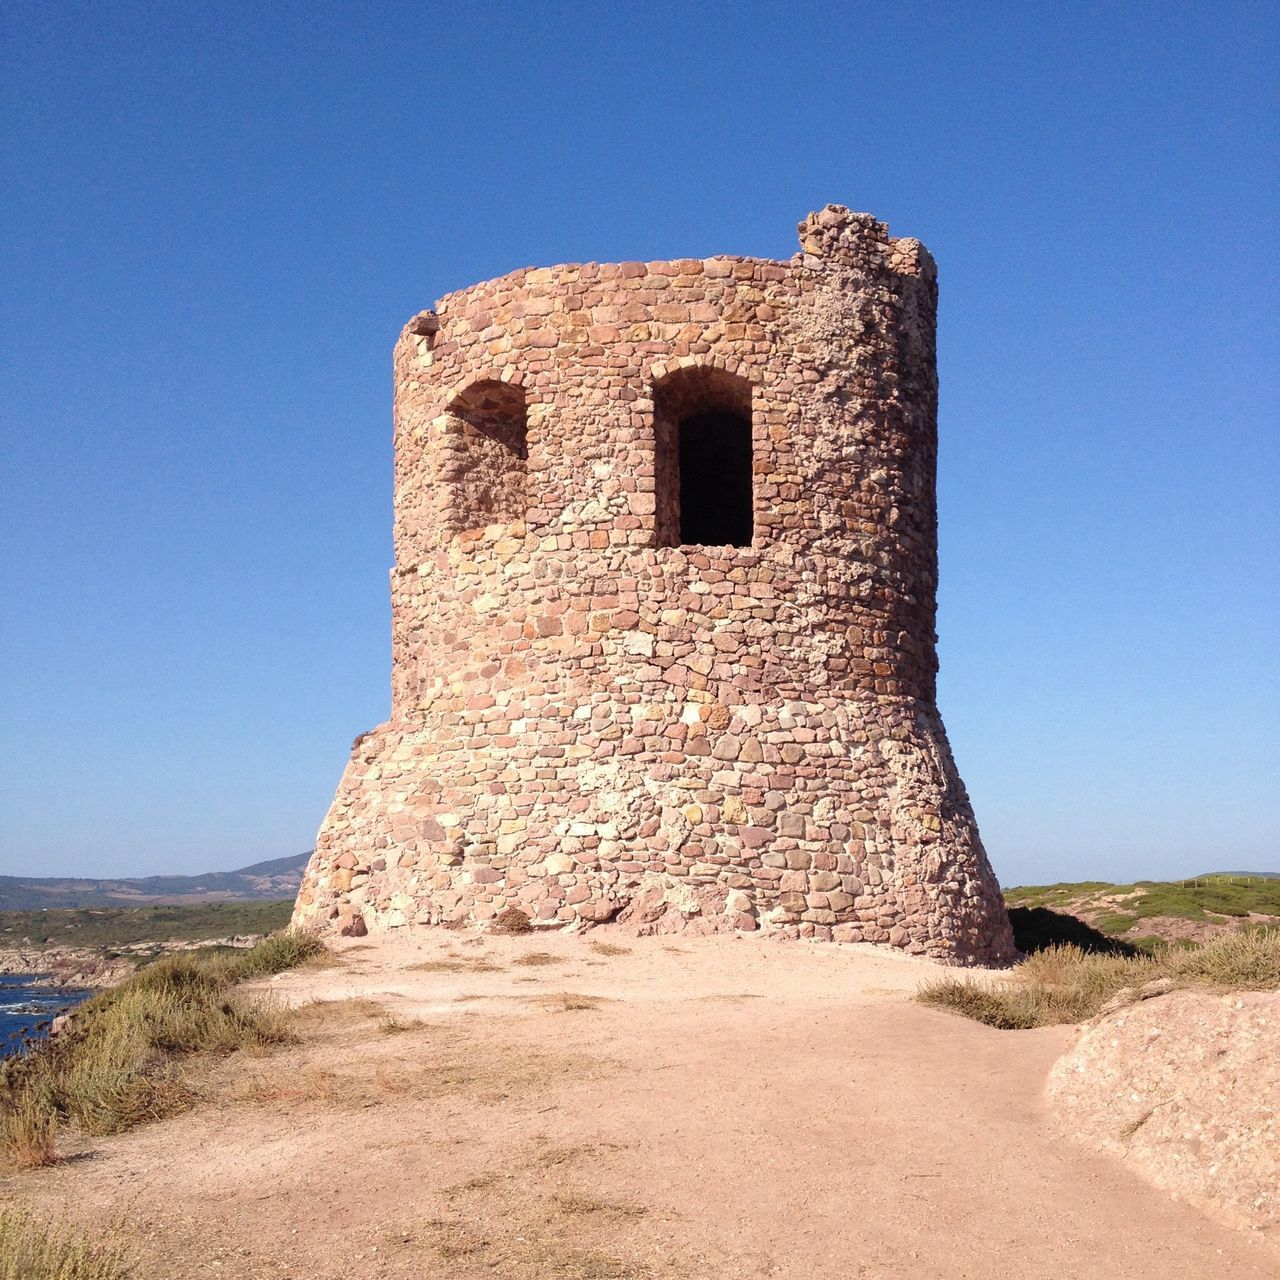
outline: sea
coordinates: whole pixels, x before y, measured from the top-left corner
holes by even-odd
[[[32,977],[25,975],[0,975],[0,1058],[22,1051],[24,1044],[44,1038],[55,1015],[68,1011],[93,992],[74,988],[38,985]]]

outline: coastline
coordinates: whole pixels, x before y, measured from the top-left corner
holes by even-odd
[[[42,947],[30,946],[0,948],[0,974],[30,979],[31,986],[75,988],[96,991],[116,986],[134,973],[141,963],[170,954],[214,947],[244,949],[257,945],[266,934],[245,934],[193,941],[173,939],[157,943],[140,943],[113,949],[57,946]]]
[[[0,1062],[23,1052],[53,1035],[78,1006],[95,993],[90,989],[39,980],[46,975],[31,975],[0,974]]]

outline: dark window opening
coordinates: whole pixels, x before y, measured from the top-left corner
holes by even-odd
[[[751,385],[742,377],[714,367],[694,366],[674,371],[654,386],[655,476],[655,543],[660,546],[751,546],[754,531]]]
[[[734,413],[712,412],[693,414],[679,422],[679,504],[681,544],[750,546],[753,532],[751,422]]]

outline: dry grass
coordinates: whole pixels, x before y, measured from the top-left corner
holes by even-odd
[[[543,1280],[642,1280],[652,1274],[648,1267],[598,1249],[577,1249],[559,1241],[537,1243],[525,1246],[517,1256],[524,1270],[515,1274]]]
[[[536,951],[523,954],[514,959],[513,963],[520,966],[533,967],[540,967],[565,963],[564,959],[547,952]]]
[[[643,1205],[616,1203],[587,1192],[564,1188],[547,1196],[540,1183],[526,1181],[528,1169],[554,1168],[593,1148],[560,1148],[507,1170],[482,1174],[449,1190],[450,1197],[482,1196],[483,1214],[464,1203],[456,1206],[452,1217],[432,1219],[400,1238],[418,1238],[444,1264],[470,1263],[503,1280],[643,1280],[655,1274],[647,1262],[636,1260],[634,1239],[623,1248],[611,1249],[610,1234],[623,1224],[643,1217],[648,1211]],[[683,1269],[669,1264],[658,1273],[668,1278],[683,1273]]]
[[[464,1224],[440,1219],[434,1219],[422,1224],[420,1230],[432,1250],[442,1261],[452,1262],[482,1253],[491,1246],[488,1240],[472,1232]]]
[[[601,956],[614,957],[630,954],[630,948],[604,941],[591,940],[589,944],[592,950]]]
[[[346,1095],[345,1080],[336,1073],[319,1067],[309,1066],[283,1073],[269,1073],[258,1070],[249,1071],[222,1086],[221,1096],[226,1101],[275,1106],[308,1103],[321,1103],[328,1107],[336,1106]]]
[[[23,1057],[10,1059],[0,1067],[0,1153],[12,1165],[48,1164],[55,1158],[53,1144],[58,1122],[69,1122],[90,1135],[115,1133],[185,1108],[196,1096],[183,1067],[197,1055],[227,1055],[239,1051],[258,1051],[293,1040],[292,1014],[276,1000],[239,991],[235,984],[243,978],[276,972],[321,954],[323,947],[308,935],[279,935],[234,958],[199,958],[189,953],[170,956],[140,970],[124,983],[80,1005],[64,1032]]]
[[[502,967],[481,956],[471,957],[451,957],[442,958],[418,962],[405,966],[406,971],[433,972],[466,972],[471,973],[500,971]]]
[[[621,1148],[612,1142],[553,1145],[547,1135],[535,1135],[531,1143],[490,1151],[487,1164],[464,1181],[444,1189],[445,1205],[425,1221],[420,1220],[386,1236],[388,1246],[416,1245],[430,1254],[415,1275],[485,1275],[504,1280],[641,1280],[657,1276],[671,1280],[689,1273],[682,1259],[672,1255],[659,1223],[652,1230],[640,1225],[650,1212],[645,1205],[611,1200],[600,1193],[596,1160]]]
[[[535,1003],[557,1012],[595,1011],[601,1007],[607,998],[572,992],[561,992],[527,997]]]
[[[508,907],[494,917],[490,925],[493,932],[504,934],[522,934],[531,932],[533,927],[530,917],[526,913],[515,907]]]
[[[0,1280],[122,1280],[128,1273],[124,1246],[116,1232],[104,1240],[94,1240],[65,1225],[42,1223],[24,1209],[0,1206]]]
[[[378,1023],[378,1031],[385,1035],[396,1035],[420,1031],[427,1028],[430,1024],[419,1018],[400,1019],[387,1013]]]
[[[1006,978],[988,982],[971,979],[945,979],[924,985],[916,996],[921,1002],[951,1011],[1001,1029],[1022,1029],[1082,1021],[1096,1015],[1110,1000],[1142,999],[1142,988],[1154,982],[1172,988],[1201,988],[1221,992],[1280,989],[1280,930],[1262,929],[1222,934],[1195,948],[1167,947],[1148,955],[1089,954],[1074,946],[1051,947],[1029,956]]]
[[[604,1200],[590,1194],[569,1191],[555,1194],[551,1197],[552,1203],[558,1212],[571,1216],[602,1215],[612,1217],[641,1217],[648,1211],[643,1205],[628,1205]]]
[[[1201,947],[1170,949],[1165,958],[1166,969],[1175,980],[1204,986],[1221,991],[1262,990],[1280,989],[1280,929],[1263,928],[1216,937]]]
[[[480,1047],[458,1034],[457,1027],[423,1023],[414,1028],[426,1034],[400,1051],[399,1040],[362,1042],[362,1052],[352,1061],[350,1034],[343,1038],[340,1053],[329,1050],[318,1056],[315,1044],[326,1038],[320,1026],[300,1050],[235,1064],[209,1081],[206,1093],[229,1103],[290,1108],[302,1113],[358,1110],[394,1101],[429,1102],[456,1095],[483,1104],[503,1101],[513,1095],[545,1089],[575,1065],[576,1058],[538,1052],[516,1043],[497,1042]],[[381,1024],[366,1025],[369,1034],[381,1035]],[[337,1008],[335,1014],[344,1019],[344,1010]]]
[[[504,1280],[643,1280],[652,1274],[648,1268],[599,1249],[582,1249],[553,1238],[490,1238],[465,1223],[433,1219],[420,1229],[425,1242],[443,1264],[469,1262]]]
[[[13,1167],[20,1169],[48,1166],[57,1162],[56,1140],[58,1123],[57,1115],[42,1104],[37,1094],[29,1088],[24,1088],[15,1095],[9,1105],[0,1109],[0,1149]]]
[[[598,1156],[604,1152],[618,1150],[618,1145],[611,1142],[601,1142],[551,1146],[540,1151],[533,1157],[532,1164],[536,1167],[546,1169],[556,1168],[575,1163],[584,1158]]]
[[[390,1016],[384,1005],[368,997],[354,997],[338,999],[315,999],[299,1006],[295,1011],[295,1024],[301,1031],[313,1034],[346,1032],[372,1021],[380,1021]]]

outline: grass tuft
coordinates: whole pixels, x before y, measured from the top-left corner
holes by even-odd
[[[1280,989],[1280,929],[1255,929],[1237,933],[1223,933],[1196,947],[1163,947],[1151,954],[1089,953],[1074,945],[1048,947],[1027,957],[1008,977],[996,980],[944,979],[923,985],[916,996],[923,1004],[948,1010],[1001,1029],[1021,1029],[1082,1021],[1098,1014],[1109,1001],[1141,1000],[1148,984],[1160,984],[1155,990],[1203,988],[1221,992]]]
[[[1171,948],[1161,957],[1169,975],[1180,984],[1205,986],[1223,992],[1280,989],[1280,929],[1261,928],[1219,935],[1201,947]]]
[[[511,906],[498,913],[491,922],[491,929],[495,932],[505,934],[521,934],[531,932],[533,928],[531,918],[524,912],[518,908]]]
[[[591,940],[589,944],[592,950],[603,956],[614,957],[629,954],[630,948],[605,941]]]
[[[572,992],[560,992],[530,997],[534,1002],[554,1011],[561,1012],[576,1012],[598,1010],[606,998]]]
[[[418,962],[405,966],[406,971],[441,972],[461,972],[474,973],[499,971],[501,967],[482,956],[466,957],[449,956],[442,958]]]
[[[0,1109],[0,1152],[14,1168],[23,1169],[49,1166],[57,1163],[56,1139],[57,1135],[57,1115],[47,1107],[32,1089],[26,1088],[17,1093],[11,1104]]]
[[[127,1273],[124,1245],[117,1239],[94,1241],[69,1227],[42,1223],[25,1210],[11,1206],[0,1207],[0,1280],[123,1280]]]
[[[553,1194],[551,1198],[555,1209],[561,1213],[572,1216],[602,1215],[616,1217],[641,1217],[648,1211],[644,1205],[624,1204],[605,1200],[593,1195],[572,1191]]]
[[[185,1108],[195,1098],[182,1070],[184,1060],[198,1054],[229,1054],[293,1041],[293,1013],[270,997],[256,996],[235,989],[240,979],[278,972],[324,951],[316,939],[283,933],[234,958],[202,958],[183,952],[147,965],[118,987],[95,996],[77,1009],[64,1032],[25,1055],[0,1064],[0,1152],[13,1165],[50,1163],[55,1126],[64,1120],[93,1136],[118,1132]]]
[[[229,964],[231,977],[236,981],[271,975],[298,967],[303,964],[329,957],[329,953],[317,936],[297,930],[287,929],[270,936],[254,947],[235,956]]]

